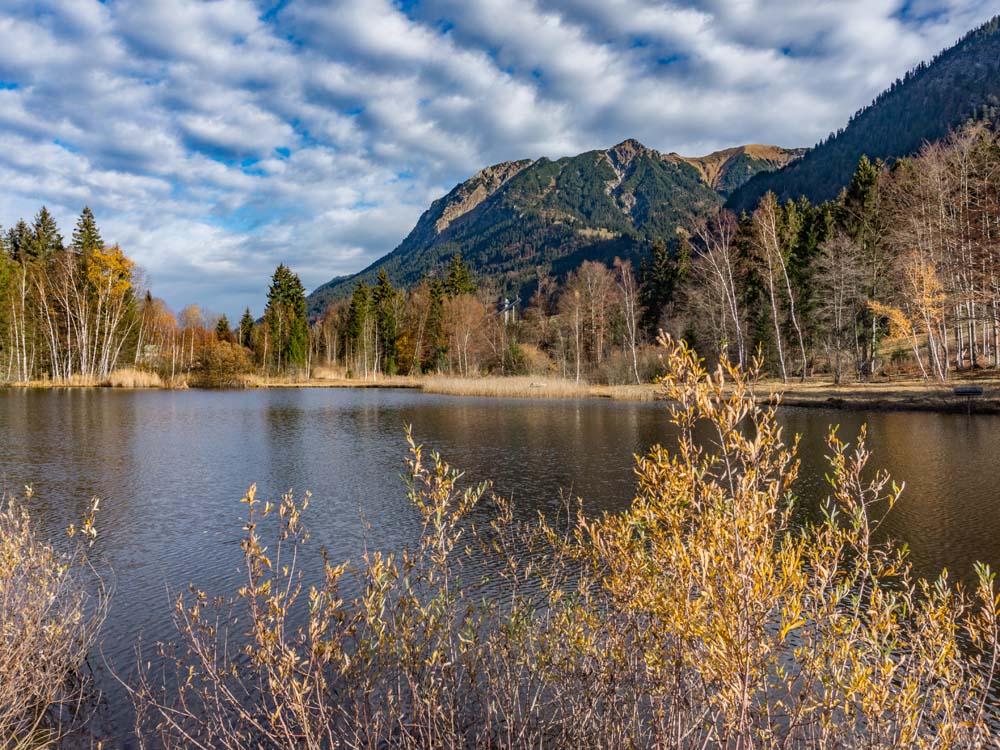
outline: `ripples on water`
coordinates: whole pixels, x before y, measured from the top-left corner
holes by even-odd
[[[133,644],[140,633],[147,644],[171,636],[169,599],[192,582],[209,593],[228,593],[236,583],[243,507],[238,501],[253,481],[261,498],[275,498],[286,490],[314,494],[305,518],[314,551],[325,545],[333,559],[356,558],[364,548],[398,549],[416,536],[419,527],[400,478],[405,455],[404,424],[412,424],[416,440],[438,450],[471,481],[493,480],[497,492],[514,498],[521,513],[553,512],[565,491],[582,497],[587,512],[623,509],[630,501],[634,484],[633,455],[671,437],[663,405],[598,401],[497,400],[427,395],[408,391],[365,389],[288,389],[237,391],[0,390],[0,477],[6,487],[34,486],[30,509],[54,535],[83,515],[92,494],[103,498],[95,552],[114,573],[115,594],[104,633],[104,659],[126,674],[134,661]],[[816,505],[827,495],[823,462],[827,425],[839,423],[846,438],[867,421],[876,463],[908,486],[884,529],[909,544],[918,571],[935,576],[946,565],[954,578],[969,578],[974,560],[1000,564],[1000,474],[1000,417],[785,409],[781,416],[787,434],[802,433],[800,493],[806,503]],[[125,709],[124,696],[107,680],[110,722],[118,725]],[[372,524],[366,538],[361,514]]]

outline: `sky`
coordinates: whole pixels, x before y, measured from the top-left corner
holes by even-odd
[[[43,203],[54,213],[67,240],[83,205],[92,207],[107,242],[117,242],[143,268],[147,285],[176,310],[190,303],[233,318],[247,306],[260,315],[271,273],[280,261],[290,265],[310,290],[335,276],[356,272],[396,246],[431,202],[486,165],[510,159],[565,156],[635,138],[657,150],[695,156],[746,142],[805,147],[823,138],[907,69],[939,51],[1000,10],[998,0],[437,0],[211,0],[1,0],[0,5],[0,225],[31,218]]]

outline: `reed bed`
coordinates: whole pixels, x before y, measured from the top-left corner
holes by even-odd
[[[583,398],[608,398],[624,400],[654,400],[657,392],[656,386],[649,384],[645,385],[611,386],[580,383],[567,379],[524,376],[499,376],[472,378],[460,378],[444,376],[432,376],[420,380],[422,391],[449,395],[520,398],[576,399]]]
[[[129,368],[114,370],[106,380],[105,384],[110,387],[119,388],[164,388],[165,384],[163,380],[157,373]]]

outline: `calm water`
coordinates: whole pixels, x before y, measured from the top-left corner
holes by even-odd
[[[397,549],[415,536],[416,523],[400,479],[405,451],[403,424],[412,424],[417,441],[437,448],[471,480],[492,479],[499,493],[514,496],[523,513],[556,509],[564,490],[582,496],[588,511],[623,509],[631,499],[633,455],[671,437],[662,405],[585,401],[488,400],[375,389],[285,389],[233,392],[76,390],[25,391],[0,389],[0,481],[10,489],[33,485],[32,512],[54,533],[80,518],[93,494],[103,498],[95,553],[114,571],[114,598],[104,634],[103,659],[125,674],[134,662],[133,645],[140,634],[147,643],[169,636],[169,598],[192,582],[208,592],[229,592],[236,579],[242,511],[239,499],[253,481],[262,497],[273,498],[290,489],[314,494],[305,519],[312,532],[310,547],[326,546],[333,558],[356,557],[365,545]],[[803,434],[800,493],[811,503],[826,496],[822,459],[827,425],[838,422],[847,436],[867,421],[876,462],[907,483],[904,496],[887,521],[887,532],[908,543],[919,571],[935,574],[946,565],[954,577],[968,577],[975,559],[1000,566],[1000,417],[785,409],[782,418],[787,430]],[[106,676],[106,722],[117,726],[122,718],[122,697]],[[366,537],[362,516],[373,524]]]

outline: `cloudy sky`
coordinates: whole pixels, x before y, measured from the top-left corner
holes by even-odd
[[[398,244],[428,203],[486,164],[514,158],[569,155],[634,137],[659,150],[695,155],[747,142],[808,146],[842,124],[891,80],[1000,10],[997,0],[434,0],[211,0],[3,0],[0,4],[0,223],[7,226],[47,204],[68,236],[83,204],[93,207],[106,240],[117,242],[145,268],[151,289],[177,309],[191,302],[233,316],[247,305],[260,314],[269,275],[278,262],[290,263],[310,290],[335,275],[355,272]]]

